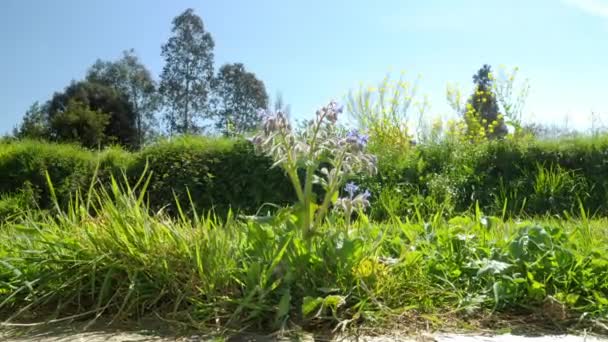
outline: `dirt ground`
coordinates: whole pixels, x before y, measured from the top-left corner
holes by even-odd
[[[227,339],[219,337],[207,336],[200,336],[195,333],[189,332],[180,333],[173,330],[163,329],[157,324],[147,324],[141,325],[134,329],[132,324],[116,326],[111,329],[107,328],[108,325],[100,324],[89,326],[85,323],[73,323],[69,323],[43,326],[26,326],[14,327],[0,326],[0,342],[103,342],[213,342],[217,341],[236,342],[300,341],[307,342],[321,341],[368,342],[387,342],[391,341],[414,342],[503,342],[512,341],[535,342],[608,342],[608,336],[604,337],[578,335],[560,335],[526,336],[506,334],[491,336],[487,334],[456,334],[444,333],[408,335],[398,332],[388,333],[378,336],[350,336],[330,338],[308,333],[301,334],[289,337],[243,335]]]
[[[221,338],[201,337],[196,335],[184,336],[171,336],[145,331],[134,332],[120,331],[90,331],[84,332],[63,327],[63,329],[6,329],[0,330],[0,341],[7,342],[100,342],[171,342],[176,341],[183,342],[232,341],[236,342],[297,341],[330,341],[323,339],[316,338],[312,335],[301,335],[297,337],[286,338],[268,337],[239,337],[226,340]],[[396,333],[381,336],[369,337],[354,337],[336,338],[332,341],[352,342],[356,341],[369,342],[387,342],[391,341],[414,342],[505,342],[509,341],[542,342],[608,342],[608,338],[602,338],[590,336],[577,336],[571,335],[532,337],[517,336],[508,334],[495,336],[447,334],[408,336],[404,336]]]

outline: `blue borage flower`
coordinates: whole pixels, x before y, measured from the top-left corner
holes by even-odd
[[[349,143],[354,144],[358,147],[362,148],[366,147],[369,139],[369,136],[364,134],[360,134],[358,130],[351,130],[351,131],[347,133],[346,139]]]
[[[257,113],[262,121],[262,128],[258,134],[250,140],[254,145],[257,152],[265,154],[274,160],[273,166],[278,166],[284,169],[289,177],[295,190],[300,206],[307,214],[302,215],[304,221],[299,223],[308,234],[320,225],[331,208],[345,207],[348,218],[353,211],[368,208],[369,190],[359,194],[359,187],[353,183],[348,183],[344,189],[350,196],[342,199],[336,199],[342,185],[348,179],[355,175],[362,173],[369,175],[375,174],[377,161],[374,156],[365,152],[369,137],[355,130],[343,135],[336,125],[339,116],[345,107],[333,101],[316,111],[316,119],[307,121],[295,130],[284,113],[261,110]],[[315,205],[314,195],[311,184],[319,184],[326,192],[320,205]],[[302,179],[299,173],[303,166],[307,175]],[[321,167],[322,163],[329,165]]]
[[[352,182],[348,182],[350,183],[347,183],[344,190],[349,194],[350,198],[353,198],[356,192],[358,191],[359,187],[355,184]]]

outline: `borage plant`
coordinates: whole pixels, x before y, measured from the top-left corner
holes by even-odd
[[[293,129],[285,115],[281,112],[260,111],[263,118],[263,130],[251,140],[259,153],[269,155],[274,161],[273,167],[279,166],[287,173],[297,195],[298,203],[295,207],[298,219],[298,224],[306,237],[312,236],[324,220],[329,210],[333,207],[340,209],[347,217],[347,223],[354,209],[364,209],[368,204],[369,192],[355,196],[356,189],[351,185],[344,190],[350,195],[340,200],[339,196],[340,188],[348,178],[361,173],[372,175],[376,172],[376,156],[364,152],[369,138],[355,130],[347,133],[339,128],[336,123],[339,115],[344,109],[333,101],[326,106],[318,110],[314,120],[305,121],[300,129]],[[323,200],[317,200],[316,195],[313,191],[313,184],[319,184],[324,190]],[[299,177],[298,170],[304,170],[304,177]]]

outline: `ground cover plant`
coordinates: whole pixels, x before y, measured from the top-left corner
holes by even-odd
[[[132,320],[152,316],[200,329],[277,331],[296,327],[346,329],[362,326],[388,326],[394,322],[409,325],[422,320],[438,328],[446,325],[471,326],[492,322],[497,317],[538,317],[558,327],[602,328],[608,308],[608,258],[605,253],[607,220],[585,208],[584,193],[593,193],[587,178],[559,163],[543,165],[538,158],[523,179],[531,182],[534,196],[517,196],[518,188],[479,188],[474,191],[487,191],[494,201],[482,208],[483,200],[470,199],[468,208],[457,209],[459,193],[479,169],[472,167],[492,153],[502,153],[512,145],[521,148],[530,142],[490,142],[478,145],[481,152],[461,156],[458,166],[469,170],[460,174],[440,160],[452,160],[459,151],[448,141],[417,148],[403,157],[416,159],[417,169],[438,171],[426,173],[429,193],[398,194],[408,188],[386,186],[401,174],[383,171],[382,156],[376,157],[366,148],[371,137],[360,131],[343,129],[336,122],[343,108],[333,102],[317,111],[315,118],[294,129],[282,112],[264,112],[263,128],[251,141],[257,153],[247,154],[269,167],[293,190],[291,204],[262,206],[256,213],[229,210],[222,213],[199,209],[189,187],[183,188],[184,201],[173,191],[172,210],[156,207],[149,195],[158,180],[153,162],[142,164],[138,177],[129,173],[128,157],[117,151],[104,153],[107,160],[123,163],[123,168],[110,167],[83,150],[76,158],[89,159],[85,184],[61,196],[49,169],[35,174],[45,180],[49,206],[37,209],[36,191],[18,193],[2,201],[34,199],[30,209],[14,212],[0,225],[0,310],[5,325],[106,317],[116,320]],[[27,163],[13,150],[42,148],[29,141],[27,148],[10,142],[0,157]],[[536,217],[525,215],[525,203],[553,210]],[[233,151],[232,142],[215,145],[221,153]],[[583,141],[586,151],[595,151],[597,145]],[[494,209],[496,214],[484,212],[485,207]]]

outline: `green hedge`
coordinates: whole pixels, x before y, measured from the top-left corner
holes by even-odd
[[[506,141],[464,146],[450,142],[422,145],[404,153],[400,158],[380,158],[378,176],[356,180],[372,191],[372,216],[380,219],[392,214],[403,216],[432,214],[440,210],[449,214],[470,210],[477,203],[486,214],[499,215],[504,212],[513,216],[547,214],[579,213],[579,202],[592,214],[608,215],[608,136],[597,138],[580,138],[551,141]],[[27,183],[35,191],[39,206],[49,208],[52,203],[44,172],[49,173],[60,201],[67,201],[76,190],[89,185],[95,169],[99,165],[98,175],[103,180],[124,171],[131,182],[135,182],[147,168],[150,179],[147,198],[153,210],[164,210],[176,215],[175,198],[179,200],[185,210],[191,210],[189,192],[196,210],[201,211],[212,208],[222,213],[231,208],[248,213],[256,212],[264,203],[285,204],[295,200],[290,184],[280,169],[270,169],[271,160],[254,154],[249,142],[195,137],[184,137],[160,142],[137,153],[126,152],[116,147],[95,153],[75,146],[44,143],[32,141],[0,142],[0,196],[7,198],[20,194]]]
[[[47,172],[53,183],[57,196],[60,201],[68,200],[71,193],[84,186],[89,182],[94,168],[94,154],[72,145],[58,145],[33,141],[5,143],[0,145],[0,194],[12,194],[17,193],[28,183],[39,192],[40,205],[47,208],[52,204],[51,195],[46,177]]]
[[[136,179],[147,168],[152,176],[148,188],[148,198],[153,208],[161,208],[168,205],[167,209],[175,213],[174,195],[187,211],[190,207],[190,197],[199,211],[211,208],[222,213],[231,208],[253,214],[265,203],[285,204],[294,200],[294,196],[287,179],[279,168],[270,169],[271,163],[267,158],[256,155],[247,141],[233,141],[222,139],[209,139],[187,137],[149,147],[136,155],[128,171],[130,179]]]
[[[176,215],[176,198],[186,211],[190,211],[193,205],[199,211],[212,208],[221,213],[231,208],[250,213],[256,212],[265,202],[284,204],[294,199],[287,179],[278,168],[270,170],[271,163],[267,158],[254,155],[249,142],[189,137],[183,137],[169,141],[161,142],[138,153],[129,153],[115,147],[98,153],[85,150],[75,146],[33,141],[12,142],[0,143],[0,194],[18,194],[27,182],[38,192],[39,204],[41,208],[51,208],[53,202],[46,178],[47,171],[60,203],[66,203],[78,189],[88,188],[97,167],[97,174],[103,184],[112,174],[120,178],[124,173],[133,185],[145,171],[150,177],[147,198],[153,210],[164,210]]]
[[[399,215],[412,215],[417,210],[427,215],[441,209],[452,212],[461,212],[473,209],[477,203],[486,214],[517,216],[548,214],[580,214],[580,204],[590,214],[608,215],[608,136],[540,141],[531,140],[521,141],[497,141],[474,145],[460,145],[450,142],[422,145],[404,156],[399,160],[381,160],[379,174],[374,178],[360,180],[377,195],[373,207],[376,216],[386,216],[390,210]]]

